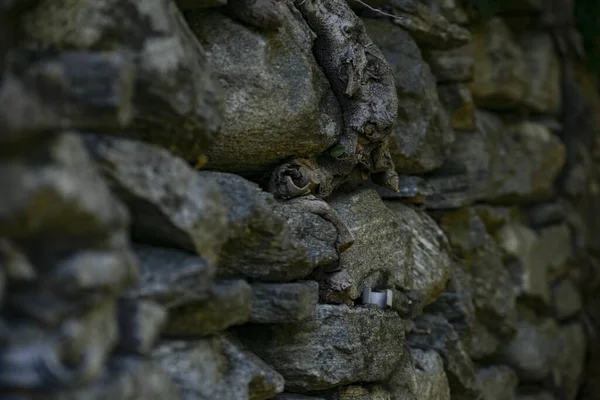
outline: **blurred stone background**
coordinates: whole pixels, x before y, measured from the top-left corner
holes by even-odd
[[[592,400],[600,398],[600,111],[598,8],[596,2],[583,0],[367,0],[287,0],[0,0],[0,399],[5,400],[172,400],[449,400]],[[369,121],[385,131],[386,179],[397,179],[398,192],[370,182],[364,168],[358,182],[349,179],[322,197],[314,186],[297,198],[283,199],[269,185],[274,169],[295,159],[334,158],[358,112],[374,113],[397,104],[397,117],[391,130]],[[391,309],[361,304],[364,288],[394,293]],[[387,82],[393,82],[397,98],[380,94]],[[357,149],[372,147],[359,135]],[[340,55],[341,70],[331,70]]]

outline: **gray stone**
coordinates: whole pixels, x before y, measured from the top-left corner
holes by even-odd
[[[566,211],[563,202],[554,202],[552,203],[545,203],[533,205],[533,206],[526,209],[525,213],[525,217],[529,226],[536,228],[541,228],[546,227],[549,225],[557,224],[563,221],[566,216]]]
[[[323,395],[327,400],[391,400],[390,393],[381,386],[377,385],[360,386],[356,385],[350,385],[335,389]]]
[[[460,83],[439,84],[437,88],[441,104],[445,107],[450,119],[450,124],[452,128],[458,131],[474,131],[476,128],[476,121],[475,104],[470,90],[467,85]]]
[[[500,342],[486,326],[476,321],[471,329],[470,336],[466,342],[469,354],[473,360],[484,359],[495,354],[501,346]]]
[[[403,234],[410,238],[409,244],[410,248],[409,257],[411,261],[405,288],[419,292],[423,297],[423,307],[433,303],[445,289],[450,275],[450,268],[451,260],[445,244],[444,234],[435,221],[424,212],[419,211],[397,202],[385,202],[386,206],[393,211],[401,226]]]
[[[367,187],[374,189],[383,199],[398,200],[402,200],[415,205],[421,205],[425,202],[426,198],[433,194],[433,189],[424,178],[417,176],[411,176],[401,175],[398,180],[398,185],[399,191],[397,192],[372,184],[364,185]]]
[[[128,226],[129,219],[126,210],[111,193],[109,189],[95,169],[78,137],[72,134],[51,135],[46,141],[37,143],[31,150],[31,162],[21,161],[16,158],[3,159],[0,163],[0,193],[4,194],[0,207],[0,235],[20,239],[27,238],[30,243],[37,237],[43,236],[44,249],[40,248],[35,254],[27,254],[34,266],[39,259],[49,263],[64,256],[64,249],[72,247],[71,240],[76,237],[79,247],[98,245],[97,237],[106,238],[110,233],[120,231]],[[41,200],[44,207],[39,206]]]
[[[370,382],[384,380],[391,372],[403,354],[404,326],[402,320],[395,312],[368,308],[350,308],[346,306],[328,305],[318,305],[314,314],[308,319],[299,323],[276,325],[249,325],[239,329],[239,336],[251,349],[283,375],[288,390],[303,393],[308,391],[323,390],[338,386],[355,382]]]
[[[541,380],[548,376],[554,365],[557,356],[560,343],[559,338],[559,331],[556,324],[552,319],[548,319],[531,322],[525,319],[519,321],[516,334],[512,340],[506,345],[501,348],[502,355],[506,364],[517,372],[520,382],[528,382]]]
[[[554,283],[552,287],[552,303],[555,317],[559,320],[567,319],[576,315],[582,309],[582,298],[577,288],[571,279],[567,277]]]
[[[124,353],[130,353],[144,355],[149,354],[156,341],[167,318],[167,311],[161,306],[156,303],[149,301],[143,301],[121,300],[118,307],[119,341],[117,351]]]
[[[349,303],[360,296],[364,288],[379,289],[396,288],[400,289],[406,287],[412,262],[409,258],[410,238],[404,234],[401,225],[394,212],[387,208],[375,191],[368,189],[361,189],[351,193],[343,193],[332,196],[329,200],[330,206],[334,209],[351,231],[355,238],[354,245],[340,255],[339,266],[341,270],[326,275],[322,281],[320,287],[324,299],[330,302]]]
[[[112,0],[57,3],[51,0],[44,0],[23,16],[22,25],[24,33],[23,43],[32,47],[43,48],[54,47],[78,50],[112,51],[116,48],[122,48],[133,53],[136,61],[136,82],[134,94],[134,118],[132,127],[113,132],[160,144],[191,162],[197,162],[214,140],[221,124],[222,104],[220,89],[212,77],[202,49],[183,18],[174,1],[161,0],[148,3],[135,0]]]
[[[444,370],[444,363],[439,354],[434,351],[430,350],[410,349],[416,365],[416,400],[423,400],[433,399],[440,400],[450,400],[450,389],[447,376]]]
[[[157,362],[132,356],[113,357],[109,362],[105,373],[101,380],[86,386],[53,394],[44,393],[43,396],[49,400],[103,400],[107,399],[124,400],[179,400],[177,388]]]
[[[284,381],[280,374],[275,371],[256,356],[248,351],[236,341],[229,337],[214,336],[204,339],[189,341],[166,341],[156,348],[153,354],[154,359],[158,360],[178,387],[181,400],[260,400],[272,398],[283,391]]]
[[[483,223],[473,208],[463,208],[452,212],[445,213],[440,220],[440,226],[445,232],[451,244],[454,253],[459,256],[462,261],[459,263],[469,277],[473,303],[475,307],[477,320],[484,324],[496,333],[509,336],[513,333],[516,320],[516,302],[517,292],[508,271],[503,264],[501,251],[487,232]]]
[[[558,354],[555,367],[555,374],[558,378],[556,383],[560,390],[560,398],[567,400],[574,400],[577,395],[579,387],[582,381],[585,365],[587,342],[586,334],[581,324],[577,323],[573,323],[559,327],[559,333]]]
[[[212,287],[216,268],[205,260],[193,254],[180,251],[144,245],[134,245],[134,251],[139,261],[140,277],[136,285],[128,290],[124,295],[129,299],[146,299],[154,301],[166,307],[171,308],[190,303],[204,300],[209,297],[209,292]]]
[[[438,353],[443,360],[445,369],[453,398],[468,399],[476,399],[479,393],[480,389],[476,380],[474,365],[457,333],[449,322],[444,317],[433,315],[423,315],[415,320],[415,329],[407,335],[407,343],[413,348],[429,351],[432,350]]]
[[[206,49],[209,61],[224,89],[225,101],[223,124],[220,135],[208,155],[208,168],[248,175],[264,173],[291,156],[309,156],[323,151],[335,143],[342,130],[341,111],[329,83],[315,61],[312,50],[314,36],[298,12],[291,6],[280,7],[285,22],[279,30],[265,34],[236,22],[215,11],[188,15],[188,22]]]
[[[257,283],[251,285],[252,289],[250,316],[250,322],[259,323],[285,323],[301,321],[313,314],[317,306],[319,291],[318,283],[313,281],[278,284],[263,284]]]
[[[496,237],[498,243],[508,257],[516,259],[511,266],[511,273],[517,284],[521,296],[531,298],[535,301],[542,302],[543,306],[548,306],[550,301],[550,288],[548,276],[548,266],[544,261],[545,256],[542,253],[553,250],[541,246],[538,238],[535,232],[524,226],[516,223],[512,223],[505,226],[497,232]]]
[[[478,369],[477,376],[482,392],[482,400],[515,400],[517,387],[519,382],[516,373],[508,367],[501,365],[494,366]]]
[[[399,17],[392,21],[409,32],[421,46],[433,49],[446,50],[462,46],[466,44],[471,40],[471,36],[468,30],[457,25],[450,23],[441,13],[437,13],[429,7],[421,2],[416,0],[394,0],[392,3],[393,13]]]
[[[203,301],[184,305],[170,310],[168,321],[164,329],[164,334],[173,337],[194,337],[210,335],[224,330],[231,326],[245,323],[249,320],[251,303],[251,287],[244,281],[238,280],[236,281],[223,281],[216,284],[210,291],[207,299]]]
[[[47,390],[88,384],[102,377],[105,364],[118,340],[118,329],[115,302],[109,301],[88,310],[81,315],[64,319],[55,329],[43,329],[39,326],[28,324],[23,321],[11,321],[10,328],[5,331],[1,338],[3,345],[0,355],[0,385],[3,389],[32,390]]]
[[[514,41],[511,33],[501,18],[496,17],[471,29],[472,34],[471,53],[475,61],[475,68],[477,72],[470,86],[476,104],[480,107],[498,109],[514,108],[523,101],[527,93],[530,77],[529,71],[522,51]]]
[[[423,55],[438,83],[461,82],[468,82],[472,80],[474,75],[474,59],[470,53],[468,45],[462,47],[445,51],[440,51],[432,50],[423,52]]]
[[[133,228],[133,237],[139,242],[183,249],[195,252],[210,262],[216,262],[221,246],[225,239],[226,220],[219,189],[211,182],[195,171],[183,160],[156,146],[127,139],[88,135],[84,138],[88,149],[95,159],[99,169],[109,181],[113,189],[127,205],[132,215]]]
[[[542,32],[528,32],[523,36],[519,42],[523,50],[525,60],[528,66],[530,79],[523,103],[528,108],[537,113],[556,115],[561,111],[561,99],[560,66],[558,55],[550,33]]]
[[[539,231],[540,239],[539,243],[540,251],[538,255],[543,263],[548,266],[549,275],[553,278],[564,275],[569,267],[568,263],[573,255],[571,230],[567,224],[564,223],[559,225],[554,225],[543,229]]]
[[[48,325],[55,326],[70,315],[82,312],[86,309],[118,295],[128,288],[137,278],[138,274],[137,265],[131,253],[124,249],[118,250],[87,250],[77,251],[61,260],[56,260],[54,268],[45,274],[43,278],[22,286],[15,286],[14,290],[8,291],[5,302],[5,312],[14,313],[31,318]],[[37,261],[40,269],[45,267],[44,259]]]
[[[497,203],[508,203],[512,204],[536,201],[543,201],[552,197],[554,192],[554,181],[557,177],[565,161],[565,148],[561,141],[542,125],[526,122],[505,127],[499,118],[489,113],[477,111],[477,132],[459,135],[451,150],[450,156],[444,165],[428,179],[434,190],[434,194],[425,201],[428,208],[455,208],[481,200]]]
[[[11,49],[4,58],[3,79],[0,89],[0,142],[4,148],[10,148],[16,145],[22,146],[34,139],[43,139],[49,132],[70,129],[119,129],[132,120],[132,97],[135,80],[134,67],[131,57],[127,52],[113,49],[109,52],[95,51],[71,51],[51,52],[40,49]]]
[[[377,19],[363,19],[368,33],[381,50],[393,70],[398,98],[398,116],[391,136],[390,151],[397,171],[402,174],[421,173],[437,168],[443,163],[448,148],[454,140],[454,135],[445,112],[439,101],[434,78],[421,56],[420,50],[410,35],[389,21]]]
[[[277,202],[272,195],[262,190],[255,184],[236,175],[225,173],[207,172],[202,175],[217,185],[222,192],[227,213],[229,239],[222,248],[218,270],[218,275],[223,278],[241,277],[260,281],[289,281],[303,278],[309,275],[315,267],[332,263],[338,259],[336,248],[336,230],[330,222],[311,212],[300,202]]]

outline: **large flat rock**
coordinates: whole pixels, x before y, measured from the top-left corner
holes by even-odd
[[[366,382],[381,381],[389,375],[404,352],[404,325],[401,318],[395,312],[366,308],[350,308],[346,306],[330,305],[318,305],[313,315],[300,323],[268,325],[248,325],[237,330],[237,334],[248,347],[282,374],[286,381],[286,388],[291,391],[302,393],[310,391],[321,390],[355,382]]]

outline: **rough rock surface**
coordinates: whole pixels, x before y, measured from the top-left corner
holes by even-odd
[[[477,72],[470,86],[476,104],[481,107],[495,109],[502,109],[515,107],[526,97],[530,74],[521,48],[515,43],[511,33],[501,18],[496,17],[480,25],[472,31],[471,53],[474,59]]]
[[[208,180],[215,183],[222,193],[224,205],[227,211],[227,222],[229,238],[222,248],[218,270],[218,276],[225,278],[246,278],[263,281],[289,281],[303,278],[310,274],[315,267],[332,263],[339,259],[336,249],[336,229],[329,221],[311,212],[300,202],[277,202],[271,194],[264,191],[257,185],[239,176],[227,173],[207,172],[202,175]]]
[[[477,132],[458,135],[450,156],[444,165],[428,179],[435,193],[425,201],[429,208],[455,208],[479,200],[485,200],[497,203],[512,203],[540,201],[550,198],[554,192],[554,183],[565,160],[565,149],[563,144],[544,126],[530,122],[504,126],[498,117],[486,112],[478,111],[476,115],[477,123]]]
[[[136,240],[146,243],[178,248],[195,252],[212,263],[216,262],[221,246],[226,238],[226,222],[222,199],[218,187],[202,177],[181,159],[158,147],[133,140],[90,135],[85,138],[86,146],[95,159],[99,169],[109,181],[113,189],[127,205],[132,215],[133,235]]]
[[[475,374],[475,368],[473,363],[454,328],[443,317],[432,315],[423,315],[415,320],[416,329],[407,336],[407,343],[413,348],[424,350],[433,350],[437,352],[443,360],[449,383],[452,394],[458,398],[465,399],[476,399],[480,390]]]
[[[552,287],[552,303],[555,316],[558,320],[562,320],[570,318],[576,315],[581,310],[583,301],[577,288],[571,279],[566,278],[554,283]]]
[[[416,291],[422,295],[423,306],[427,306],[438,298],[446,287],[450,274],[451,259],[446,247],[444,233],[432,218],[425,213],[414,209],[400,203],[387,201],[385,205],[393,211],[401,226],[402,234],[410,238],[409,243],[410,252],[408,257],[411,261],[405,288]]]
[[[340,270],[326,275],[321,284],[320,288],[326,301],[346,303],[359,297],[365,287],[373,289],[401,288],[406,287],[409,272],[412,264],[409,258],[410,237],[402,234],[401,225],[394,212],[387,208],[375,191],[368,189],[362,189],[352,193],[335,195],[329,201],[330,205],[346,224],[355,237],[355,241],[352,247],[340,255],[339,266]]]
[[[449,115],[451,127],[458,131],[474,131],[476,128],[476,121],[475,104],[470,90],[465,84],[461,83],[442,84],[438,85],[438,92],[441,102]]]
[[[311,281],[281,284],[252,284],[252,290],[250,314],[250,322],[259,323],[282,323],[297,322],[307,318],[314,313],[317,305],[319,294],[319,287],[317,282]]]
[[[547,319],[537,322],[531,322],[524,319],[519,321],[516,334],[512,340],[507,345],[502,347],[502,353],[507,365],[516,371],[521,382],[538,381],[546,377],[551,371],[553,367],[560,348],[560,344],[557,325],[553,320]]]
[[[445,51],[427,51],[423,53],[425,59],[429,65],[432,72],[438,83],[467,82],[472,80],[474,75],[474,60],[470,53],[468,45],[456,49]]]
[[[206,300],[179,306],[170,310],[169,318],[164,329],[164,334],[173,337],[194,337],[211,335],[224,330],[230,326],[242,324],[248,321],[250,317],[251,297],[251,287],[244,281],[239,280],[235,281],[220,281],[211,288]]]
[[[529,33],[524,35],[519,41],[528,67],[530,79],[528,82],[528,88],[523,103],[535,113],[552,114],[556,114],[560,111],[561,105],[560,74],[560,67],[558,57],[554,50],[554,46],[551,35],[546,33]]]
[[[366,308],[353,308],[335,305],[318,305],[314,314],[309,318],[299,323],[276,325],[251,325],[239,329],[240,337],[249,348],[284,376],[288,390],[301,393],[309,391],[322,390],[349,383],[358,382],[381,381],[389,375],[405,350],[402,345],[404,338],[404,325],[401,318],[395,312]],[[325,364],[318,360],[328,360]]]
[[[131,53],[136,62],[136,77],[133,126],[121,130],[120,134],[143,139],[163,146],[192,162],[197,162],[214,141],[221,124],[222,94],[208,67],[202,48],[185,22],[175,3],[167,0],[140,3],[136,0],[109,0],[97,2],[56,2],[49,0],[39,2],[35,8],[22,17],[25,45],[41,48],[55,47],[80,50],[114,51],[117,47]]]
[[[560,396],[565,399],[572,400],[576,398],[581,381],[584,368],[584,363],[586,354],[587,340],[584,330],[581,324],[577,323],[570,323],[570,324],[559,327],[559,335],[558,354],[555,369],[558,376],[557,385],[560,389]]]
[[[411,354],[415,361],[416,371],[416,389],[417,399],[422,400],[428,399],[445,400],[449,400],[451,397],[448,379],[445,373],[443,360],[437,352],[430,350],[411,349]]]
[[[487,400],[512,400],[516,399],[516,395],[518,380],[516,373],[508,367],[500,365],[501,366],[493,366],[479,369],[477,372],[477,376],[482,392],[482,399]]]
[[[165,341],[153,351],[153,357],[159,361],[162,366],[178,387],[180,399],[185,400],[211,400],[215,399],[232,400],[268,399],[283,391],[284,382],[281,375],[229,337],[215,336],[204,339],[189,341]]]
[[[215,267],[204,259],[193,254],[176,250],[144,245],[134,245],[134,252],[139,262],[140,276],[138,282],[126,292],[125,297],[132,299],[146,299],[155,301],[169,308],[206,299],[215,275]]]
[[[167,311],[163,307],[156,303],[149,301],[141,301],[121,300],[118,305],[119,342],[116,350],[121,353],[145,355],[149,354],[156,341],[167,318]]]
[[[509,335],[513,332],[516,319],[516,291],[509,272],[503,265],[501,252],[485,229],[484,225],[473,208],[464,208],[456,211],[445,213],[440,220],[440,226],[445,231],[454,252],[462,261],[461,265],[469,277],[472,290],[473,301],[478,320],[485,324],[494,331],[500,334]]]
[[[221,133],[208,154],[207,168],[252,175],[265,172],[292,156],[307,156],[324,151],[337,141],[342,129],[341,110],[328,82],[312,56],[313,34],[297,11],[291,6],[280,7],[284,23],[281,29],[268,34],[261,33],[232,20],[216,11],[188,16],[189,24],[206,50],[209,62],[223,88],[225,103]]]
[[[428,66],[422,58],[421,53],[415,42],[408,33],[388,21],[379,19],[363,19],[368,33],[379,47],[393,70],[398,98],[398,116],[391,137],[390,151],[397,171],[404,174],[421,173],[437,168],[443,163],[448,148],[454,140],[454,135],[445,112],[439,101],[434,78]]]

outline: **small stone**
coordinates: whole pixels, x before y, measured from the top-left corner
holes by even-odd
[[[298,323],[271,325],[247,325],[237,331],[240,338],[247,346],[284,376],[287,390],[303,393],[310,391],[324,390],[355,382],[369,382],[385,380],[403,355],[404,327],[402,320],[395,312],[368,308],[351,308],[344,306],[319,304],[315,312],[310,318]]]
[[[582,298],[577,288],[571,279],[565,278],[553,284],[551,297],[555,316],[558,320],[564,320],[574,316],[582,309]]]
[[[118,306],[119,342],[116,351],[123,353],[131,353],[143,355],[149,354],[156,341],[167,318],[167,311],[161,306],[156,303],[149,301],[143,301],[121,300]]]
[[[314,313],[317,305],[319,293],[319,287],[317,282],[311,281],[304,282],[277,284],[251,284],[252,292],[250,316],[250,322],[259,323],[282,323],[297,322],[307,318]]]
[[[560,111],[561,107],[560,64],[555,46],[551,34],[546,32],[537,32],[535,33],[527,32],[522,38],[519,43],[522,47],[525,60],[528,66],[530,79],[528,83],[527,93],[524,99],[524,105],[534,112],[544,114],[557,115]]]
[[[467,85],[460,83],[442,84],[438,85],[438,92],[441,104],[444,106],[450,118],[450,123],[453,129],[460,131],[473,131],[476,129],[475,106],[471,92]]]
[[[410,254],[409,259],[413,259],[409,271],[405,288],[416,291],[422,295],[423,307],[433,303],[445,289],[450,275],[450,268],[451,260],[446,247],[444,246],[445,240],[444,234],[435,221],[424,212],[419,211],[397,202],[385,202],[386,206],[393,211],[407,237],[410,237]]]
[[[18,248],[15,243],[14,243],[7,238],[0,238],[0,264],[2,267],[6,280],[11,281],[15,281],[26,282],[35,280],[37,275],[33,266],[21,249]]]
[[[472,81],[474,74],[474,60],[469,51],[469,46],[467,46],[445,51],[430,50],[423,53],[424,58],[430,66],[432,72],[438,83],[467,82]]]
[[[477,360],[484,359],[497,353],[497,352],[501,345],[499,340],[492,334],[489,329],[482,324],[476,321],[471,329],[472,329],[470,336],[467,341],[466,345],[468,348],[469,354],[473,360]]]
[[[542,253],[550,250],[541,246],[538,237],[534,231],[520,224],[513,223],[505,226],[496,233],[497,241],[499,245],[504,251],[507,256],[517,259],[511,265],[511,272],[516,281],[521,295],[526,297],[530,297],[535,301],[541,301],[544,306],[548,306],[550,299],[550,291],[548,275],[548,266],[544,261],[544,257]]]
[[[207,336],[224,330],[231,326],[245,323],[249,320],[251,303],[251,287],[244,281],[238,280],[236,281],[222,281],[216,284],[210,291],[207,300],[200,302],[188,304],[170,310],[168,321],[164,329],[164,334],[173,337],[180,337]]]
[[[509,30],[501,18],[496,17],[472,29],[471,54],[475,61],[475,67],[476,73],[473,80],[469,85],[476,103],[480,107],[495,109],[513,108],[523,101],[527,93],[530,77],[528,68],[522,51],[514,41]]]
[[[307,396],[298,394],[290,393],[283,393],[278,395],[273,399],[276,400],[326,400],[325,398],[319,397]]]
[[[477,374],[477,378],[482,389],[482,400],[512,400],[516,399],[516,392],[519,381],[515,372],[506,366],[499,365],[478,369]]]
[[[568,263],[573,255],[571,230],[567,224],[564,223],[559,225],[554,225],[539,231],[540,237],[539,248],[540,250],[538,256],[548,267],[548,271],[551,278],[553,278],[564,275],[568,268]]]
[[[434,399],[439,400],[450,400],[450,388],[444,367],[444,363],[442,358],[439,354],[432,350],[411,349],[411,354],[415,361],[416,367],[416,400],[423,400]]]
[[[235,340],[230,337],[218,336],[213,336],[204,339],[184,341],[165,341],[153,351],[153,358],[158,360],[179,389],[181,400],[264,400],[272,398],[283,391],[284,381],[280,374],[274,370],[253,354],[249,352]]]
[[[514,332],[517,315],[516,310],[516,302],[517,292],[512,279],[502,260],[502,253],[492,238],[487,232],[483,223],[473,208],[464,208],[443,214],[440,220],[440,226],[446,233],[454,253],[462,260],[457,265],[462,267],[469,278],[472,292],[472,298],[478,320],[490,329],[500,335],[510,336]]]
[[[476,380],[474,365],[458,335],[450,323],[442,317],[433,315],[423,315],[415,320],[415,328],[411,333],[407,335],[407,342],[411,348],[437,352],[443,360],[445,369],[453,396],[458,396],[462,399],[476,399],[479,394],[480,389]]]
[[[587,348],[587,340],[585,332],[581,324],[577,323],[573,323],[559,327],[559,333],[558,354],[555,368],[558,378],[556,383],[560,390],[561,398],[567,400],[574,400],[577,396],[578,390],[582,381],[584,372]]]
[[[536,323],[522,319],[518,324],[515,337],[506,345],[501,348],[504,360],[506,364],[517,372],[520,382],[540,381],[549,375],[554,365],[559,349],[559,330],[554,320],[550,319],[541,320]]]
[[[143,245],[134,245],[134,251],[139,262],[140,276],[136,286],[132,287],[125,293],[125,297],[132,299],[145,299],[154,301],[168,308],[172,308],[182,305],[200,301],[207,299],[213,284],[213,279],[216,271],[215,267],[204,259],[193,254],[175,250]]]
[[[226,238],[226,222],[222,196],[218,188],[195,171],[183,160],[158,147],[145,143],[132,140],[103,136],[85,135],[85,142],[88,149],[95,159],[99,169],[108,180],[114,190],[127,205],[132,215],[133,238],[138,242],[182,249],[195,252],[212,263],[216,262],[221,246]]]

